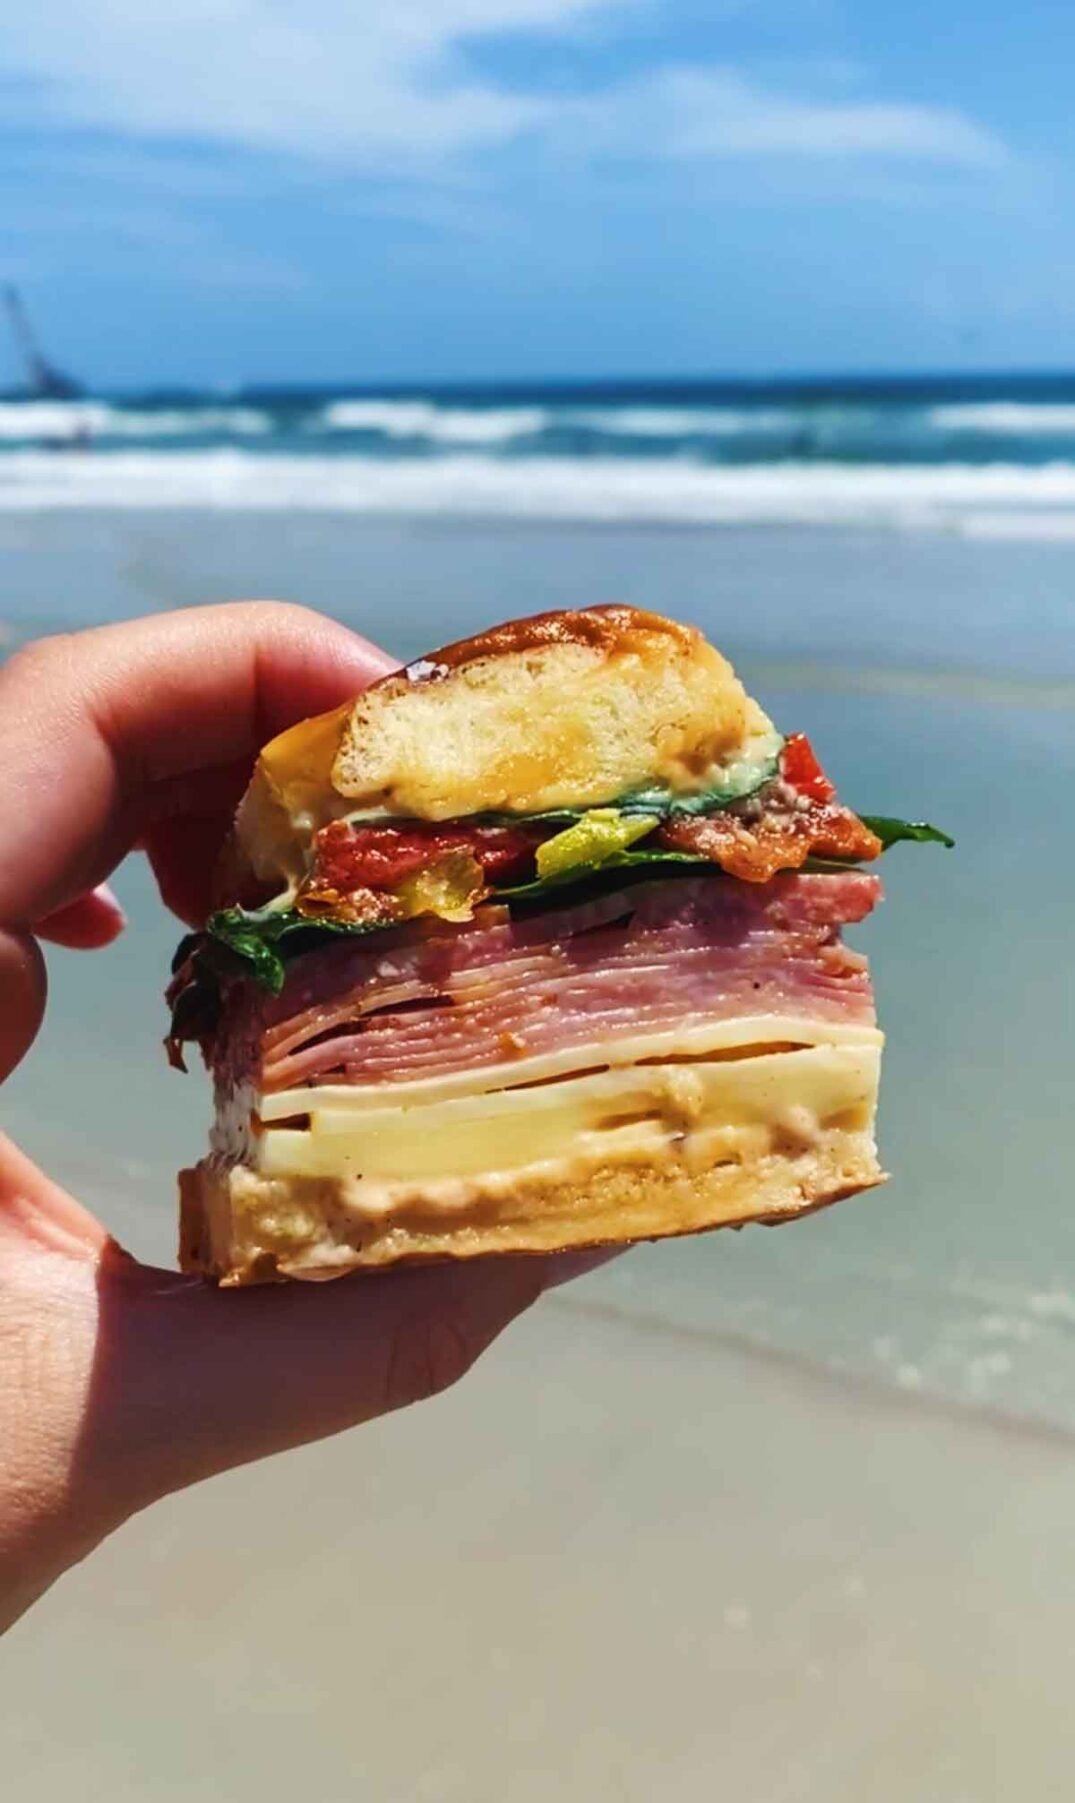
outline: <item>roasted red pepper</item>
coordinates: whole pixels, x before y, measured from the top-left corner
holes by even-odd
[[[389,824],[365,825],[336,821],[323,828],[316,836],[316,853],[311,886],[347,894],[358,889],[389,889],[448,853],[462,851],[472,856],[490,883],[507,883],[532,876],[535,846],[555,828],[539,827],[491,826],[411,822],[404,826]]]
[[[818,802],[829,802],[836,793],[835,786],[826,776],[807,736],[801,732],[790,736],[785,742],[780,760],[780,772],[783,778],[799,792]]]

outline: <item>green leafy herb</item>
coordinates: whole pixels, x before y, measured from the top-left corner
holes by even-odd
[[[641,846],[638,850],[626,850],[608,855],[598,863],[578,863],[551,876],[496,891],[495,899],[512,903],[534,900],[551,891],[603,876],[608,872],[638,869],[648,866],[685,865],[719,874],[719,868],[709,859],[656,847]]]
[[[880,839],[884,850],[899,842],[938,843],[950,849],[954,848],[955,842],[948,834],[930,824],[921,822],[908,822],[894,817],[865,815],[859,815],[866,827]]]
[[[285,969],[283,961],[276,949],[276,939],[282,935],[267,933],[263,927],[246,923],[240,918],[228,918],[238,914],[239,910],[231,910],[226,914],[215,915],[209,925],[210,935],[253,966],[252,973],[260,984],[276,995],[282,990],[285,978]]]
[[[172,1016],[171,1033],[167,1043],[172,1061],[181,1065],[179,1042],[210,1037],[219,1015],[222,984],[239,976],[250,978],[272,994],[279,994],[285,982],[287,962],[299,953],[313,948],[334,936],[358,936],[377,930],[377,926],[325,918],[312,920],[291,909],[270,908],[249,912],[236,907],[212,914],[203,932],[185,935],[172,960],[172,972],[176,980],[170,993]]]
[[[326,917],[311,919],[295,911],[268,908],[254,912],[233,908],[212,914],[207,924],[208,936],[248,963],[256,980],[273,994],[279,994],[284,984],[286,959],[321,942],[325,936],[362,935],[378,929],[384,922],[348,922]]]
[[[221,982],[244,974],[275,995],[283,989],[289,960],[335,936],[363,936],[383,929],[383,924],[342,921],[325,917],[311,919],[278,904],[252,911],[235,907],[212,914],[203,933],[187,935],[179,944],[172,965],[174,975],[187,974],[174,990],[171,1046],[174,1052],[181,1040],[206,1037],[211,1031],[218,1012]],[[554,817],[574,822],[538,849],[539,874],[533,881],[494,891],[490,899],[526,908],[554,892],[598,886],[612,873],[621,872],[632,881],[648,868],[663,869],[669,877],[690,870],[720,873],[712,860],[646,843],[633,845],[652,829],[630,812],[639,798],[630,798],[623,809],[567,811]],[[953,838],[930,824],[862,814],[863,823],[880,839],[885,850],[900,842],[937,843],[952,848]],[[805,870],[847,871],[849,863],[810,858]],[[706,809],[720,805],[708,798]]]
[[[666,819],[675,817],[694,816],[715,812],[754,794],[778,774],[783,743],[781,739],[775,753],[760,764],[745,763],[729,777],[724,787],[691,795],[680,795],[659,786],[623,796],[614,805],[624,813],[633,815],[644,814]]]

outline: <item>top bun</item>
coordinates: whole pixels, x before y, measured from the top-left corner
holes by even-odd
[[[696,630],[630,608],[616,606],[542,615],[505,625],[434,654],[377,683],[354,703],[332,771],[333,786],[357,807],[433,821],[486,812],[528,814],[607,803],[633,790],[661,783],[679,794],[704,787],[753,730],[769,728],[725,661]]]
[[[439,821],[481,813],[525,814],[607,805],[634,791],[660,786],[680,797],[720,787],[722,771],[772,750],[772,724],[744,690],[727,661],[695,629],[623,605],[540,615],[510,623],[441,650],[382,679],[343,709],[293,728],[266,747],[236,823],[240,849],[257,875],[296,874],[295,852],[325,820],[347,814]]]

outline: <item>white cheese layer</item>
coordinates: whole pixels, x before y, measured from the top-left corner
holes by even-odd
[[[302,1126],[267,1125],[253,1135],[247,1158],[265,1177],[296,1176],[346,1178],[354,1206],[374,1214],[389,1213],[409,1186],[421,1185],[427,1200],[441,1193],[445,1207],[471,1205],[476,1191],[538,1172],[552,1180],[577,1181],[581,1172],[605,1165],[676,1158],[697,1170],[725,1160],[746,1163],[777,1149],[803,1150],[835,1127],[861,1133],[872,1128],[879,1077],[881,1034],[862,1028],[856,1037],[746,1056],[679,1057],[673,1062],[629,1065],[542,1084],[400,1105],[381,1091],[349,1091],[354,1106],[346,1107],[342,1093],[307,1089],[272,1098],[273,1112],[287,1104]],[[258,1111],[267,1122],[267,1097]]]
[[[347,1115],[389,1107],[411,1108],[456,1097],[499,1091],[608,1068],[614,1069],[654,1060],[710,1057],[716,1053],[733,1055],[765,1046],[797,1047],[829,1044],[882,1045],[884,1035],[874,1027],[788,1014],[766,1014],[662,1029],[620,1037],[588,1047],[572,1046],[539,1055],[517,1056],[504,1063],[406,1081],[359,1086],[343,1084],[284,1090],[265,1095],[257,1106],[260,1119],[266,1124],[307,1113],[314,1102],[320,1114],[339,1111]]]

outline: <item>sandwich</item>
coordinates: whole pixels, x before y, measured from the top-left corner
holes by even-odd
[[[897,839],[952,841],[928,825],[857,815],[841,803],[804,734],[784,738],[697,629],[614,605],[518,620],[438,651],[380,680],[347,706],[291,728],[262,751],[220,863],[217,911],[180,946],[172,969],[170,1055],[182,1067],[187,1043],[199,1044],[215,1084],[216,1117],[207,1157],[181,1174],[181,1266],[228,1285],[333,1276],[408,1263],[622,1244],[730,1225],[788,1220],[884,1181],[873,1136],[882,1043],[865,958],[841,939],[880,899],[874,860]]]

